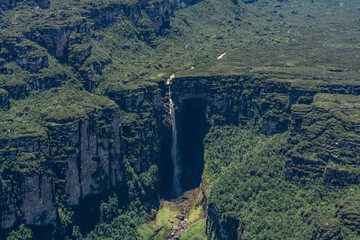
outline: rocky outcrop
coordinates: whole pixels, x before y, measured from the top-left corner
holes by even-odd
[[[359,215],[360,208],[359,199],[353,198],[348,198],[336,204],[335,212],[327,218],[323,219],[317,224],[317,228],[313,235],[313,239],[323,239],[327,240],[334,239],[345,239],[350,237],[349,233],[354,232],[359,234],[360,224],[360,213]]]
[[[93,112],[88,115],[88,119],[70,124],[62,124],[54,126],[49,126],[50,132],[50,137],[53,139],[50,145],[50,154],[54,160],[56,168],[55,174],[59,178],[65,180],[64,193],[67,197],[67,203],[73,206],[77,206],[80,200],[92,195],[102,194],[112,187],[118,187],[122,180],[122,170],[120,152],[119,112],[115,110],[108,110]],[[66,136],[63,135],[66,131]]]
[[[215,116],[222,116],[226,122],[215,122],[218,124],[230,123],[246,125],[259,126],[261,131],[266,134],[271,134],[280,133],[286,131],[289,123],[289,110],[290,102],[288,94],[291,91],[289,86],[276,87],[272,86],[271,82],[267,82],[265,78],[255,78],[247,76],[241,76],[219,77],[202,77],[176,78],[171,85],[174,101],[180,107],[185,100],[199,98],[205,100],[209,109],[207,112],[207,117],[211,122],[211,119],[218,121],[220,120]],[[278,88],[282,89],[280,92]]]
[[[120,149],[121,148],[119,122],[119,113],[116,108],[110,107],[88,113],[86,119],[73,122],[49,122],[48,128],[48,137],[24,137],[5,140],[1,139],[1,163],[8,167],[3,172],[6,185],[2,187],[0,196],[1,202],[0,207],[1,225],[4,230],[13,227],[15,223],[23,222],[27,225],[32,226],[46,227],[51,229],[52,234],[57,225],[59,202],[55,202],[55,190],[63,194],[56,197],[64,198],[66,206],[78,206],[80,201],[88,197],[103,194],[110,188],[120,188],[123,176],[123,166]]]
[[[19,85],[11,86],[3,86],[3,88],[7,91],[10,98],[18,100],[21,99],[25,98],[28,93],[27,92],[27,86],[24,84],[17,84]]]
[[[19,65],[20,66],[25,69],[31,71],[29,72],[34,72],[38,71],[38,70],[48,66],[48,60],[47,56],[22,56],[24,57],[19,57],[16,61]]]
[[[65,80],[66,80],[67,76],[65,73],[59,73],[61,74],[57,74],[50,76],[46,76],[40,75],[35,78],[33,78],[31,84],[31,88],[35,90],[45,90],[53,88],[60,87]]]
[[[48,147],[46,147],[46,142],[43,137],[34,135],[34,136],[21,137],[7,140],[2,139],[0,143],[1,149],[0,157],[1,163],[4,167],[3,171],[4,175],[0,196],[2,200],[0,206],[1,225],[3,229],[7,229],[13,227],[16,222],[24,222],[29,225],[40,226],[51,224],[56,225],[56,217],[55,198],[53,186],[50,175],[45,172],[50,168],[45,161],[48,154]],[[15,130],[8,128],[9,134]]]
[[[165,28],[170,27],[170,16],[176,9],[183,8],[196,3],[200,0],[179,0],[172,2],[166,0],[153,2],[149,1],[143,0],[130,5],[114,4],[106,4],[91,8],[88,11],[82,10],[83,17],[67,26],[61,27],[56,26],[43,28],[35,26],[35,28],[24,34],[27,38],[37,43],[49,51],[49,53],[58,58],[66,62],[69,52],[68,48],[70,33],[83,33],[87,36],[89,36],[91,30],[95,30],[106,27],[116,21],[122,21],[122,13],[136,25],[141,25],[141,19],[147,17],[150,19],[153,29],[156,33],[161,34]],[[87,51],[83,51],[79,54],[77,58],[79,62],[83,62],[89,54],[89,47]],[[48,0],[42,0],[40,6],[48,6]]]
[[[49,225],[56,225],[56,215],[55,198],[53,182],[51,176],[38,175],[36,176],[26,176],[23,180],[23,186],[20,186],[24,189],[24,193],[22,197],[22,203],[19,209],[23,214],[25,223],[28,225],[40,226]]]
[[[47,55],[46,50],[32,42],[26,39],[17,38],[17,39],[5,40],[2,45],[8,49],[8,54],[4,54],[2,57],[6,58],[9,61],[14,60],[22,68],[31,72],[36,72],[39,70],[48,66],[48,59]],[[5,65],[2,66],[5,67]]]
[[[292,121],[291,128],[294,134],[298,133],[302,135],[304,139],[303,143],[294,147],[289,153],[291,160],[288,164],[288,178],[307,178],[322,177],[325,184],[330,184],[341,185],[354,183],[358,183],[360,176],[357,169],[357,158],[353,153],[358,151],[360,146],[360,141],[358,128],[359,124],[357,116],[359,109],[358,100],[358,96],[337,94],[318,94],[314,96],[314,101],[311,105],[297,104],[292,106]]]
[[[58,58],[62,58],[65,57],[66,53],[65,51],[67,47],[67,45],[72,28],[70,27],[62,27],[64,28],[56,29],[47,29],[41,30],[43,29],[36,30],[26,34],[28,38],[35,42],[44,47],[49,53]]]

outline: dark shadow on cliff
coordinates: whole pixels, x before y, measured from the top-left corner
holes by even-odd
[[[203,140],[209,129],[206,117],[206,101],[199,98],[197,99],[192,99],[184,100],[179,112],[178,124],[179,136],[179,148],[182,166],[182,192],[196,188],[200,186],[204,165],[204,153]]]
[[[199,98],[198,98],[184,100],[176,113],[177,128],[178,134],[178,143],[179,153],[181,160],[182,177],[181,178],[181,186],[182,192],[196,188],[200,186],[204,165],[204,155],[203,140],[209,129],[206,117],[206,100]],[[163,136],[162,156],[160,162],[160,190],[161,198],[166,199],[170,199],[179,196],[172,196],[173,165],[171,158],[171,130],[163,131]]]
[[[96,225],[99,221],[100,219],[100,208],[99,210],[101,199],[105,199],[106,195],[98,195],[96,196],[90,196],[80,200],[80,202],[78,210],[79,214],[78,215],[78,221],[80,229],[83,234],[88,233],[92,230],[93,230]]]

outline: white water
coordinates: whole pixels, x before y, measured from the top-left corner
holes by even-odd
[[[180,196],[181,192],[181,186],[180,182],[181,176],[181,165],[179,156],[178,151],[178,142],[176,124],[176,119],[174,105],[171,96],[170,79],[168,79],[169,87],[169,96],[170,114],[172,125],[171,156],[173,164],[173,195],[176,197]]]

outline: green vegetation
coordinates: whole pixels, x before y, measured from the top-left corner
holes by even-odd
[[[130,204],[129,208],[125,210],[121,209],[119,204],[117,194],[109,197],[108,201],[101,203],[100,210],[100,222],[96,226],[94,230],[85,236],[78,239],[88,240],[93,239],[139,239],[145,233],[143,229],[140,235],[136,228],[136,227],[146,223],[146,219],[145,212],[141,208],[135,200]],[[146,229],[147,231],[150,229]],[[74,237],[74,230],[73,235]]]
[[[26,100],[14,101],[10,110],[4,114],[0,115],[0,118],[2,123],[0,132],[2,139],[14,139],[26,136],[40,136],[45,137],[46,135],[44,126],[62,123],[69,123],[83,118],[92,111],[103,109],[113,109],[117,107],[113,101],[107,98],[92,94],[85,91],[80,91],[69,87],[68,89],[64,88],[56,89],[31,95]]]
[[[261,137],[257,135],[251,133],[251,131],[245,131],[240,128],[228,127],[224,127],[220,129],[215,128],[211,128],[204,141],[205,143],[204,149],[205,147],[205,169],[206,173],[204,176],[209,179],[208,181],[213,181],[220,177],[224,170],[234,161],[238,159],[249,151],[253,149],[261,139]]]
[[[12,231],[6,239],[7,240],[31,240],[33,239],[33,235],[32,231],[28,228],[25,227],[24,224],[21,224],[18,229],[17,231]]]
[[[348,188],[325,187],[322,182],[315,179],[311,184],[301,184],[301,182],[290,182],[284,180],[287,158],[284,152],[288,147],[286,134],[267,137],[251,133],[236,127],[215,128],[208,134],[207,139],[215,138],[227,148],[213,150],[210,144],[206,146],[207,157],[213,152],[217,152],[217,160],[222,161],[226,160],[230,162],[227,167],[217,166],[217,172],[223,171],[218,175],[214,175],[206,169],[205,175],[213,176],[214,181],[210,191],[209,204],[210,219],[215,220],[209,226],[214,234],[213,237],[217,238],[221,228],[225,229],[231,240],[240,234],[246,239],[301,239],[320,238],[329,233],[322,232],[327,222],[336,221],[338,234],[344,238],[350,238],[358,233],[352,227],[348,227],[343,223],[350,221],[350,226],[357,224],[356,220],[347,220],[339,219],[336,212],[342,201],[347,202],[359,193],[359,187],[355,185]],[[246,146],[252,140],[252,148]],[[336,231],[330,227],[324,231]],[[212,215],[215,211],[219,216]],[[352,203],[347,207],[352,208]],[[208,158],[205,163],[209,164]]]
[[[189,223],[192,223],[200,218],[201,213],[203,212],[203,208],[200,203],[195,203],[191,210],[190,209],[189,218]]]
[[[203,240],[207,239],[205,233],[205,220],[200,220],[190,226],[189,228],[185,230],[181,236],[180,240]]]
[[[140,239],[149,240],[154,239],[155,236],[156,226],[149,224],[141,224],[137,229],[140,235]]]
[[[310,105],[297,104],[292,106],[294,133],[301,132],[303,137],[294,134],[291,139],[293,146],[288,153],[291,159],[288,164],[288,171],[292,176],[295,181],[310,181],[314,178],[323,177],[326,184],[343,185],[345,178],[348,178],[347,183],[358,183],[360,174],[356,163],[358,159],[357,155],[353,153],[352,149],[356,149],[359,143],[360,139],[357,134],[357,130],[359,111],[356,105],[358,100],[358,96],[337,94],[316,94],[314,97],[314,102]],[[313,171],[308,171],[308,169],[310,165]]]
[[[0,94],[9,96],[11,109],[0,112],[0,177],[1,181],[0,200],[7,194],[13,197],[17,221],[14,229],[9,230],[8,239],[32,239],[32,232],[21,224],[23,218],[20,207],[23,192],[23,176],[48,175],[53,178],[59,232],[71,239],[165,239],[176,221],[177,210],[165,201],[156,216],[156,224],[149,224],[147,214],[157,208],[158,194],[160,143],[167,140],[159,135],[167,131],[161,128],[168,124],[164,113],[166,94],[159,88],[164,80],[175,72],[174,82],[181,82],[185,78],[213,79],[206,94],[223,93],[232,104],[228,110],[241,126],[225,125],[228,116],[218,114],[209,107],[207,113],[212,126],[204,141],[205,150],[203,182],[202,186],[208,195],[208,206],[193,204],[188,220],[193,224],[182,234],[181,239],[205,239],[204,229],[208,228],[211,237],[218,238],[220,230],[235,240],[239,234],[245,239],[319,239],[323,238],[354,239],[358,237],[360,171],[358,167],[359,131],[359,105],[360,73],[359,0],[344,0],[342,4],[327,0],[307,1],[257,1],[251,4],[229,0],[205,0],[169,15],[170,27],[157,34],[154,29],[163,16],[158,15],[162,0],[150,1],[142,5],[142,1],[128,0],[52,0],[49,9],[40,9],[34,1],[23,1],[11,10],[0,12]],[[99,206],[100,216],[95,228],[85,231],[78,226],[76,208],[68,204],[65,189],[65,178],[69,156],[74,156],[83,150],[75,139],[80,137],[71,131],[72,124],[95,121],[89,129],[109,139],[103,145],[113,145],[116,135],[110,130],[110,119],[118,114],[120,152],[108,158],[120,158],[121,189],[111,189],[108,197],[105,193]],[[201,218],[202,210],[209,208],[209,225]],[[280,135],[268,136],[275,132],[270,128],[281,124]],[[97,147],[95,156],[104,149],[102,145]],[[131,7],[136,6],[142,10],[133,12]],[[91,177],[98,177],[99,172],[94,172]]]
[[[11,114],[3,114],[0,118],[1,123],[0,128],[0,135],[2,139],[17,139],[23,137],[35,137],[44,138],[47,136],[44,128],[38,124],[29,121],[25,121],[22,119]]]
[[[245,74],[263,75],[272,76],[268,81],[292,84],[295,87],[315,90],[325,86],[341,84],[345,90],[347,85],[358,86],[359,72],[359,61],[355,27],[356,3],[350,0],[342,7],[322,1],[317,1],[312,3],[291,1],[284,3],[273,1],[259,1],[253,4],[244,4],[240,1],[236,6],[229,0],[219,2],[212,0],[205,0],[192,7],[177,11],[175,17],[171,17],[171,30],[165,30],[165,34],[152,39],[150,44],[140,37],[145,35],[140,28],[147,17],[135,24],[120,13],[122,20],[89,35],[72,32],[70,36],[69,58],[75,59],[78,54],[91,47],[91,54],[83,64],[75,63],[70,67],[55,60],[51,49],[46,49],[50,67],[41,68],[38,73],[30,73],[20,68],[9,56],[4,47],[3,54],[7,61],[6,68],[15,73],[7,75],[0,74],[0,86],[7,89],[22,86],[24,90],[31,92],[35,81],[51,81],[46,88],[63,85],[65,80],[77,85],[92,85],[99,87],[93,91],[99,94],[108,94],[125,90],[131,91],[150,86],[156,87],[155,83],[165,79],[174,72],[179,76],[206,76],[219,75],[223,76]],[[71,26],[79,24],[89,12],[96,10],[100,12],[117,4],[126,6],[135,4],[135,1],[81,1],[75,3],[52,0],[50,9],[44,9],[37,15],[31,11],[31,7],[24,4],[11,11],[6,12],[0,23],[9,27],[3,32],[4,38],[31,30],[43,37],[43,29],[58,29],[62,26]],[[45,51],[36,42],[24,39],[17,46],[28,46]],[[220,61],[215,58],[224,52],[228,53]]]
[[[179,221],[176,217],[177,213],[178,215],[177,209],[171,207],[173,206],[164,200],[163,205],[157,215],[156,220],[156,224],[161,230],[155,238],[157,240],[166,239],[170,232],[172,225]]]

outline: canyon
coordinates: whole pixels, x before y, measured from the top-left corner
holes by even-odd
[[[84,120],[56,122],[49,122],[45,136],[23,136],[2,142],[3,156],[7,162],[13,162],[22,156],[28,161],[39,158],[44,158],[32,172],[17,173],[14,178],[3,186],[6,191],[2,193],[1,224],[3,228],[11,228],[18,221],[23,221],[43,233],[45,228],[51,233],[57,226],[55,191],[63,191],[66,204],[74,209],[79,222],[88,216],[94,216],[87,207],[86,214],[81,211],[81,206],[96,206],[100,196],[104,196],[111,189],[124,189],[126,173],[124,162],[126,158],[137,160],[129,163],[137,174],[150,172],[153,165],[159,165],[159,182],[154,182],[155,189],[143,185],[143,196],[149,204],[157,204],[157,195],[159,191],[165,198],[172,196],[174,173],[174,167],[171,160],[171,123],[169,113],[169,101],[167,88],[164,81],[155,89],[144,89],[135,96],[119,92],[122,102],[109,100],[108,106],[87,112]],[[176,111],[182,174],[178,181],[183,191],[199,187],[204,164],[203,159],[202,141],[208,129],[207,121],[213,121],[217,124],[237,124],[248,122],[257,117],[260,124],[260,131],[266,134],[282,133],[289,128],[296,133],[319,121],[333,121],[331,116],[321,115],[325,119],[303,117],[302,113],[313,115],[312,111],[319,111],[316,104],[330,97],[331,104],[337,103],[337,95],[332,95],[331,87],[323,87],[318,94],[314,91],[309,94],[316,97],[309,105],[299,104],[301,94],[290,85],[271,82],[264,83],[266,79],[254,79],[249,76],[232,76],[230,77],[197,77],[175,78],[171,83],[172,95]],[[352,171],[348,163],[349,169],[338,169],[326,155],[321,156],[326,162],[318,166],[317,160],[306,157],[307,152],[312,152],[316,145],[290,151],[292,155],[288,168],[287,178],[307,174],[308,168],[312,169],[311,173],[323,178],[326,184],[351,183],[359,181],[359,175]],[[130,114],[140,110],[146,113],[152,113],[140,127],[122,123],[120,114]],[[336,149],[357,149],[359,145],[356,135],[351,138],[338,135],[332,146]],[[350,86],[350,95],[339,94],[339,98],[349,99],[332,107],[332,112],[342,108],[342,104],[348,105],[347,110],[352,114],[351,104],[357,97],[352,94],[354,86]],[[346,127],[344,134],[357,131],[357,124],[341,119],[334,123]],[[321,134],[328,141],[333,142],[331,129]],[[23,189],[22,193],[15,198],[12,194],[15,189]],[[20,209],[21,216],[17,215],[16,209]],[[254,109],[259,109],[259,113],[253,113]],[[266,106],[274,103],[274,108]],[[311,133],[304,132],[305,137]]]
[[[206,220],[207,235],[223,239],[241,239],[244,234],[240,221],[218,211],[219,207],[213,202],[207,203],[211,183],[205,181],[207,174],[204,140],[213,127],[236,126],[250,129],[263,136],[286,136],[287,144],[281,154],[287,157],[283,179],[289,183],[315,180],[330,188],[351,186],[360,182],[357,153],[360,147],[359,128],[359,52],[350,36],[357,36],[352,25],[335,24],[323,16],[324,23],[314,31],[298,25],[276,11],[282,10],[294,18],[299,14],[288,11],[287,1],[275,1],[267,16],[276,16],[276,20],[268,19],[263,21],[291,21],[289,29],[276,38],[265,28],[253,33],[259,41],[255,47],[252,39],[247,43],[234,43],[237,39],[220,34],[196,35],[193,41],[200,45],[196,52],[190,40],[181,38],[188,33],[180,27],[195,24],[193,11],[208,3],[194,0],[158,1],[112,1],[102,4],[83,2],[71,6],[71,1],[60,7],[61,3],[54,1],[6,1],[2,4],[4,27],[1,36],[0,77],[0,162],[1,166],[0,199],[0,239],[22,224],[30,228],[36,239],[62,239],[73,234],[75,224],[84,235],[94,230],[101,217],[101,206],[114,193],[118,195],[119,204],[126,208],[134,202],[142,205],[150,219],[164,199],[172,200],[191,190],[199,191]],[[232,20],[222,21],[230,25],[237,22],[246,29],[259,26],[254,21],[246,23],[246,14],[253,16],[252,4],[268,4],[261,1],[228,1],[226,10],[239,7]],[[32,16],[9,20],[11,11],[26,12]],[[229,50],[218,59],[219,51],[210,51],[211,47],[227,45]],[[171,78],[167,78],[177,66],[171,62],[183,54],[182,64]],[[345,211],[358,203],[348,200],[338,205]],[[207,57],[200,61],[190,60],[183,52]],[[300,18],[310,25],[314,24],[306,11]],[[318,229],[324,237],[332,230],[322,225]],[[155,58],[154,64],[131,56]],[[120,48],[112,42],[114,32],[118,38]],[[213,39],[215,44],[207,48],[202,45]],[[154,53],[165,46],[160,58]],[[357,227],[356,216],[349,221]],[[110,45],[115,45],[116,51],[112,52]],[[344,214],[340,222],[348,220]],[[126,64],[126,55],[132,59]],[[172,52],[174,46],[182,48]],[[335,38],[324,38],[332,34]],[[231,31],[214,28],[218,31]]]

